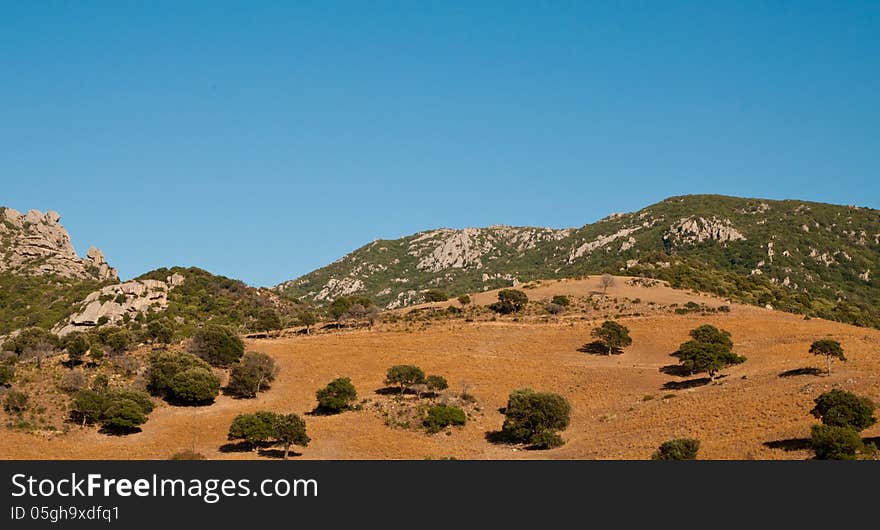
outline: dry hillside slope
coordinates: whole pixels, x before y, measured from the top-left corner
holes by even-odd
[[[211,459],[261,458],[254,452],[221,452],[231,420],[239,413],[265,409],[303,414],[315,407],[314,392],[335,377],[350,376],[362,399],[374,400],[389,365],[410,363],[446,377],[456,392],[465,381],[480,407],[463,428],[433,435],[386,426],[378,412],[368,409],[331,416],[305,416],[312,441],[298,459],[413,459],[455,457],[461,459],[646,459],[664,439],[687,436],[702,439],[701,459],[803,459],[812,456],[799,440],[808,437],[813,418],[809,414],[815,396],[837,386],[880,401],[880,331],[742,305],[661,285],[645,287],[619,279],[607,294],[639,315],[619,319],[630,328],[634,343],[622,355],[602,356],[578,351],[590,339],[590,331],[603,320],[603,311],[569,314],[559,319],[533,318],[466,321],[462,318],[435,320],[418,325],[386,324],[370,330],[365,329],[249,341],[249,349],[273,354],[283,370],[270,390],[249,401],[222,396],[210,407],[193,408],[160,406],[137,434],[117,438],[74,426],[67,434],[43,436],[1,429],[2,458],[162,459],[191,446]],[[522,387],[558,392],[569,399],[573,408],[571,425],[562,435],[567,444],[551,451],[528,451],[486,442],[485,433],[500,428],[504,417],[499,412],[511,390]],[[716,383],[686,389],[685,379],[659,371],[674,361],[668,354],[686,339],[689,330],[706,322],[731,331],[737,353],[747,356],[748,362],[728,369]],[[823,361],[808,353],[810,342],[827,336],[843,343],[849,362],[835,364],[834,375],[780,377],[780,373],[805,367],[823,367]],[[526,291],[533,301],[557,294],[579,297],[600,292],[597,278],[546,282]],[[713,307],[729,304],[731,312],[675,314],[667,308],[690,301]],[[492,292],[473,295],[477,304],[492,302]],[[876,425],[862,435],[880,437],[880,425]]]

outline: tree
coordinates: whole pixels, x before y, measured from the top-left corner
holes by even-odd
[[[843,349],[840,343],[837,341],[829,339],[821,339],[812,343],[809,352],[817,355],[821,355],[825,357],[827,362],[827,372],[830,377],[831,374],[832,359],[836,358],[842,361],[846,361]]]
[[[194,368],[201,368],[210,372],[210,365],[200,358],[192,354],[184,352],[156,351],[150,356],[147,376],[148,382],[147,389],[155,395],[166,397],[171,392],[172,380],[179,373]]]
[[[203,359],[213,366],[224,368],[238,361],[244,355],[244,344],[239,336],[229,328],[218,325],[208,325],[194,333],[189,347],[189,351]]]
[[[661,444],[658,449],[652,456],[652,460],[692,460],[696,459],[700,444],[700,440],[689,438],[680,438],[666,441]]]
[[[547,447],[549,439],[546,433],[557,436],[556,432],[566,429],[570,421],[571,406],[565,398],[555,393],[539,392],[527,388],[513,391],[504,410],[505,419],[502,428],[502,433],[505,439],[514,443],[529,443],[539,447]]]
[[[230,379],[227,389],[233,394],[244,397],[255,397],[259,391],[266,389],[278,374],[279,370],[273,358],[265,353],[255,352],[248,352],[241,359],[238,364],[234,365],[230,372]]]
[[[436,289],[433,289],[425,291],[424,296],[424,302],[440,302],[448,300],[448,296],[443,291]]]
[[[545,310],[550,314],[556,316],[561,314],[565,312],[565,307],[559,304],[554,303],[550,302],[545,306]]]
[[[847,427],[859,432],[873,425],[877,420],[874,416],[875,404],[868,399],[840,389],[835,389],[820,395],[815,400],[815,407],[811,410],[811,414],[821,420],[823,424],[836,427]]]
[[[459,296],[457,300],[462,306],[465,306],[471,303],[471,301],[472,301],[470,296],[466,294]]]
[[[77,392],[87,387],[88,385],[88,380],[84,372],[80,369],[73,369],[64,374],[59,383],[59,387],[62,391],[70,393]]]
[[[264,444],[279,445],[284,446],[284,459],[288,458],[290,445],[307,446],[310,440],[306,433],[305,421],[295,414],[280,414],[264,411],[259,411],[253,414],[243,414],[236,417],[231,424],[228,436],[228,440],[241,440],[253,446]]]
[[[135,430],[141,425],[147,421],[147,417],[138,403],[130,399],[122,398],[111,400],[109,405],[103,412],[101,421],[104,428],[110,431],[117,432],[129,432]]]
[[[5,364],[0,364],[0,387],[4,387],[9,386],[14,378],[15,374],[15,369],[13,365]]]
[[[508,314],[518,312],[525,308],[528,302],[528,296],[522,291],[514,289],[503,289],[498,292],[498,301],[490,305],[489,308],[494,311],[503,314]]]
[[[466,424],[466,415],[463,409],[458,407],[442,405],[432,406],[428,411],[427,419],[423,420],[423,425],[429,433],[435,433],[439,432],[446,427],[452,425],[456,425],[460,426]]]
[[[152,320],[147,325],[147,335],[155,342],[161,344],[170,344],[174,337],[174,328],[172,324],[165,320]]]
[[[603,290],[603,296],[605,296],[609,287],[613,287],[615,284],[615,278],[611,275],[606,273],[601,276],[599,280],[599,285]]]
[[[632,344],[632,340],[629,334],[628,328],[616,322],[607,320],[599,327],[594,329],[590,334],[608,349],[608,355],[611,355],[615,349],[620,349],[628,346]]]
[[[435,392],[445,390],[448,388],[448,383],[446,379],[442,376],[436,375],[429,375],[426,379],[426,386],[428,391]]]
[[[738,355],[731,351],[732,343],[729,332],[714,327],[710,325],[703,325],[690,332],[692,339],[680,345],[679,349],[671,355],[679,359],[680,366],[691,373],[708,373],[711,381],[715,380],[717,373],[728,366],[744,362],[746,358]]]
[[[564,307],[568,307],[571,303],[569,297],[564,295],[556,295],[551,298],[551,303]]]
[[[126,330],[120,330],[111,334],[104,340],[104,344],[110,349],[112,355],[118,355],[128,350],[132,341],[131,333]]]
[[[178,373],[171,379],[167,395],[170,400],[180,404],[193,405],[201,405],[210,404],[217,397],[220,387],[220,381],[210,370],[199,367],[194,367]]]
[[[256,446],[267,442],[272,439],[274,432],[274,426],[275,414],[270,412],[262,411],[251,414],[241,414],[235,417],[230,427],[228,434],[228,440],[241,440],[252,446]]]
[[[318,410],[323,412],[336,413],[350,409],[357,398],[357,392],[349,377],[342,377],[333,380],[325,387],[316,391],[316,398],[318,402]]]
[[[4,403],[4,410],[9,414],[19,415],[26,411],[29,397],[26,393],[15,390],[10,390],[7,394]]]
[[[306,334],[311,334],[311,327],[315,325],[318,321],[317,317],[314,312],[307,309],[300,311],[297,315],[297,320],[298,324],[304,326],[306,330]]]
[[[413,385],[426,383],[425,373],[418,367],[411,365],[395,365],[388,369],[386,376],[385,384],[394,385],[398,385],[400,390],[401,395],[405,394],[409,387]]]
[[[817,459],[828,460],[855,460],[858,453],[864,446],[863,442],[857,431],[851,428],[831,425],[813,425],[811,429],[811,444]]]
[[[277,311],[271,308],[263,308],[257,313],[253,328],[256,331],[261,331],[268,332],[281,329],[282,327],[282,322],[280,316]]]
[[[71,364],[78,364],[82,362],[82,358],[89,349],[90,345],[84,334],[79,332],[73,332],[65,337],[63,343],[68,354],[68,358]]]
[[[274,441],[284,447],[284,452],[283,459],[288,460],[289,450],[291,445],[296,445],[304,447],[308,445],[310,439],[306,433],[306,428],[305,421],[297,415],[292,413],[290,414],[276,416],[274,427]]]
[[[109,399],[105,392],[100,392],[93,390],[84,389],[79,391],[75,396],[71,408],[71,417],[83,427],[87,424],[91,424],[99,422],[103,416],[103,413],[109,404]]]

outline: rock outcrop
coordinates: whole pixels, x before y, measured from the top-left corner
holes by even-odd
[[[670,241],[677,244],[691,244],[712,241],[723,243],[734,241],[745,241],[746,237],[734,227],[729,220],[715,217],[707,218],[696,216],[680,219],[680,220],[672,225],[664,236],[664,240]]]
[[[147,279],[131,281],[107,286],[91,293],[84,299],[79,309],[68,318],[54,327],[52,331],[60,335],[102,324],[114,324],[125,319],[126,314],[131,320],[148,311],[161,311],[168,307],[168,291],[183,283],[185,278],[180,274],[176,273],[167,277],[165,281]]]
[[[51,210],[44,213],[38,210],[30,210],[26,215],[9,208],[0,208],[0,272],[10,272],[27,275],[48,275],[53,274],[67,278],[80,279],[114,280],[118,279],[116,270],[110,267],[101,251],[93,247],[88,250],[86,257],[82,258],[76,254],[67,231],[60,223],[60,214]]]

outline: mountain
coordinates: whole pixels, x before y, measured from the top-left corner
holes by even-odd
[[[778,201],[710,195],[676,196],[632,213],[615,214],[580,228],[561,229],[497,226],[478,228],[429,230],[396,240],[376,240],[329,265],[275,287],[281,294],[302,301],[324,303],[345,295],[369,296],[387,309],[423,302],[426,289],[440,289],[451,295],[515,285],[537,279],[569,277],[605,272],[647,276],[670,281],[673,286],[703,290],[742,301],[861,325],[880,326],[880,292],[875,276],[880,258],[880,210],[793,200]]]
[[[0,207],[0,335],[27,326],[49,327],[71,313],[74,304],[95,289],[118,282],[117,272],[106,261],[102,252],[92,246],[85,257],[79,257],[74,250],[67,230],[59,223],[61,215],[52,211],[31,210],[25,215],[13,209]]]

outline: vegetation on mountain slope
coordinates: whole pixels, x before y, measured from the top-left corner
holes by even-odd
[[[791,200],[777,201],[708,195],[673,197],[634,213],[614,215],[578,229],[517,228],[500,226],[459,230],[443,229],[423,232],[394,241],[379,240],[357,250],[330,265],[276,287],[288,298],[322,304],[345,295],[367,296],[384,307],[392,308],[425,301],[425,294],[438,289],[450,296],[513,285],[541,278],[572,277],[607,272],[663,279],[678,287],[706,291],[748,303],[866,326],[880,327],[880,289],[875,278],[880,257],[880,210]]]

